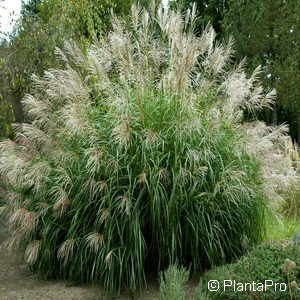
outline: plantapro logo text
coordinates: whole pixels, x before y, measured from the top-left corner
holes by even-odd
[[[229,291],[240,292],[264,292],[268,290],[271,290],[279,292],[285,292],[287,289],[287,284],[285,283],[279,283],[275,282],[272,280],[266,280],[262,282],[238,282],[235,280],[225,280],[221,281],[215,280],[210,280],[208,283],[208,290],[212,292],[220,291],[224,291],[225,292],[231,290]]]

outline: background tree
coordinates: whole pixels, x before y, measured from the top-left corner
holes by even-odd
[[[16,24],[12,33],[10,33],[8,39],[1,42],[0,57],[2,71],[0,75],[0,92],[6,100],[12,104],[17,122],[23,122],[23,114],[22,107],[20,102],[24,95],[30,91],[32,74],[42,75],[47,68],[57,66],[55,59],[55,47],[61,47],[64,40],[75,40],[83,49],[95,38],[106,34],[110,27],[109,15],[112,8],[117,15],[128,13],[132,1],[110,0],[101,1],[99,0],[89,0],[85,1],[73,0],[66,1],[54,0],[32,0],[22,3],[21,16]]]
[[[43,0],[30,0],[26,2],[22,1],[21,15],[25,16],[26,15],[37,15],[39,11],[38,6],[42,1]]]
[[[261,114],[258,117],[269,123],[277,124],[278,123],[286,122],[290,125],[291,135],[300,142],[300,92],[298,87],[300,75],[299,57],[300,49],[300,35],[299,31],[300,25],[300,19],[298,13],[300,10],[300,0],[294,0],[280,1],[264,0],[176,0],[171,2],[171,6],[180,6],[184,8],[191,8],[194,1],[197,6],[197,12],[199,16],[197,32],[201,32],[208,23],[211,23],[218,33],[218,38],[227,37],[230,35],[234,36],[236,43],[236,59],[239,60],[247,56],[248,65],[247,70],[249,75],[258,65],[262,65],[262,73],[263,85],[266,91],[270,90],[275,87],[278,93],[278,97],[273,110],[267,109]]]
[[[4,92],[0,90],[0,138],[7,137],[11,137],[12,133],[11,122],[15,121],[14,120],[14,116],[11,103],[8,102],[6,98]],[[3,81],[3,74],[4,64],[5,62],[2,57],[4,55],[0,55],[0,83],[1,81],[3,86],[8,83]],[[6,45],[7,45],[6,41],[2,40],[1,39],[4,33],[0,30],[0,53],[4,53],[7,49]],[[5,0],[0,0],[0,9],[5,9],[5,7],[3,7],[3,1]],[[0,28],[1,26],[1,19],[0,17]]]
[[[269,110],[264,113],[263,117],[268,123],[288,122],[291,127],[291,131],[295,139],[298,135],[298,141],[300,141],[300,91],[299,87],[300,71],[299,59],[300,51],[300,20],[298,12],[300,11],[300,0],[277,1],[267,0],[233,0],[228,0],[227,8],[224,12],[224,17],[222,25],[224,35],[233,35],[236,41],[237,57],[239,59],[246,56],[248,61],[248,70],[252,71],[258,64],[262,65],[263,69],[262,75],[265,89],[270,89],[275,87],[278,93],[277,101],[271,113]]]
[[[170,1],[170,7],[180,7],[184,10],[191,8],[195,2],[196,5],[198,18],[197,25],[198,33],[200,33],[203,29],[209,23],[213,26],[219,38],[221,37],[222,33],[222,23],[223,19],[224,11],[227,7],[228,0],[196,0],[192,1],[188,0],[177,0],[173,1]]]

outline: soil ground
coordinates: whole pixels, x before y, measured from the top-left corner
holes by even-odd
[[[3,246],[3,241],[9,236],[6,230],[5,222],[0,220],[0,300],[80,300],[97,300],[112,299],[105,297],[100,288],[92,286],[77,286],[67,287],[65,282],[61,281],[40,281],[35,275],[31,273],[24,261],[22,261],[18,255],[8,252]],[[136,299],[142,300],[158,300],[158,292],[157,288],[154,284],[141,296]],[[132,298],[125,296],[121,296],[113,299],[119,300],[128,300]]]

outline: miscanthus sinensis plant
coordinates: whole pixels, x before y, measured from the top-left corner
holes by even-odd
[[[264,211],[269,201],[279,197],[279,191],[296,176],[286,145],[288,140],[285,127],[269,127],[260,122],[244,122],[242,110],[252,113],[271,104],[276,94],[272,91],[265,95],[258,79],[259,68],[248,78],[243,69],[243,63],[232,65],[232,39],[223,44],[215,41],[215,31],[208,26],[199,38],[194,35],[195,7],[183,16],[178,12],[154,7],[148,13],[133,5],[130,23],[112,17],[113,28],[109,35],[98,40],[85,53],[75,44],[67,43],[63,50],[57,49],[57,55],[64,65],[63,69],[49,69],[42,78],[33,77],[35,88],[31,95],[26,96],[22,102],[31,124],[15,124],[16,141],[6,140],[1,143],[1,175],[7,182],[6,202],[0,212],[8,214],[13,236],[9,242],[12,247],[19,246],[32,269],[47,278],[58,277],[77,282],[98,282],[110,290],[119,290],[124,287],[134,291],[144,285],[147,272],[156,272],[175,262],[190,267],[191,272],[199,271],[211,265],[228,261],[242,254],[246,248],[258,242],[262,237]]]

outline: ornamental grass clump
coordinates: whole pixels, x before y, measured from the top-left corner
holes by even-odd
[[[268,199],[267,189],[274,193],[295,175],[284,146],[288,138],[283,127],[269,127],[262,123],[244,121],[242,111],[246,110],[251,113],[271,104],[275,92],[265,95],[258,79],[259,69],[248,79],[241,64],[234,66],[231,61],[232,53],[232,39],[224,44],[215,42],[215,31],[208,26],[199,38],[194,35],[195,7],[184,16],[177,12],[155,7],[149,12],[133,6],[130,23],[112,17],[112,32],[94,43],[85,53],[74,43],[66,43],[64,50],[56,49],[64,68],[47,70],[43,78],[33,77],[35,87],[31,95],[26,96],[22,102],[31,124],[15,124],[15,141],[8,140],[1,142],[1,175],[6,181],[6,203],[1,209],[1,213],[7,214],[13,235],[9,243],[11,247],[19,246],[32,269],[47,278],[58,277],[78,283],[89,281],[102,284],[107,290],[118,291],[123,287],[133,291],[143,286],[147,272],[158,272],[174,262],[189,267],[191,272],[200,271],[209,266],[232,260],[261,239],[263,228],[263,215]],[[267,144],[256,142],[261,137]]]

